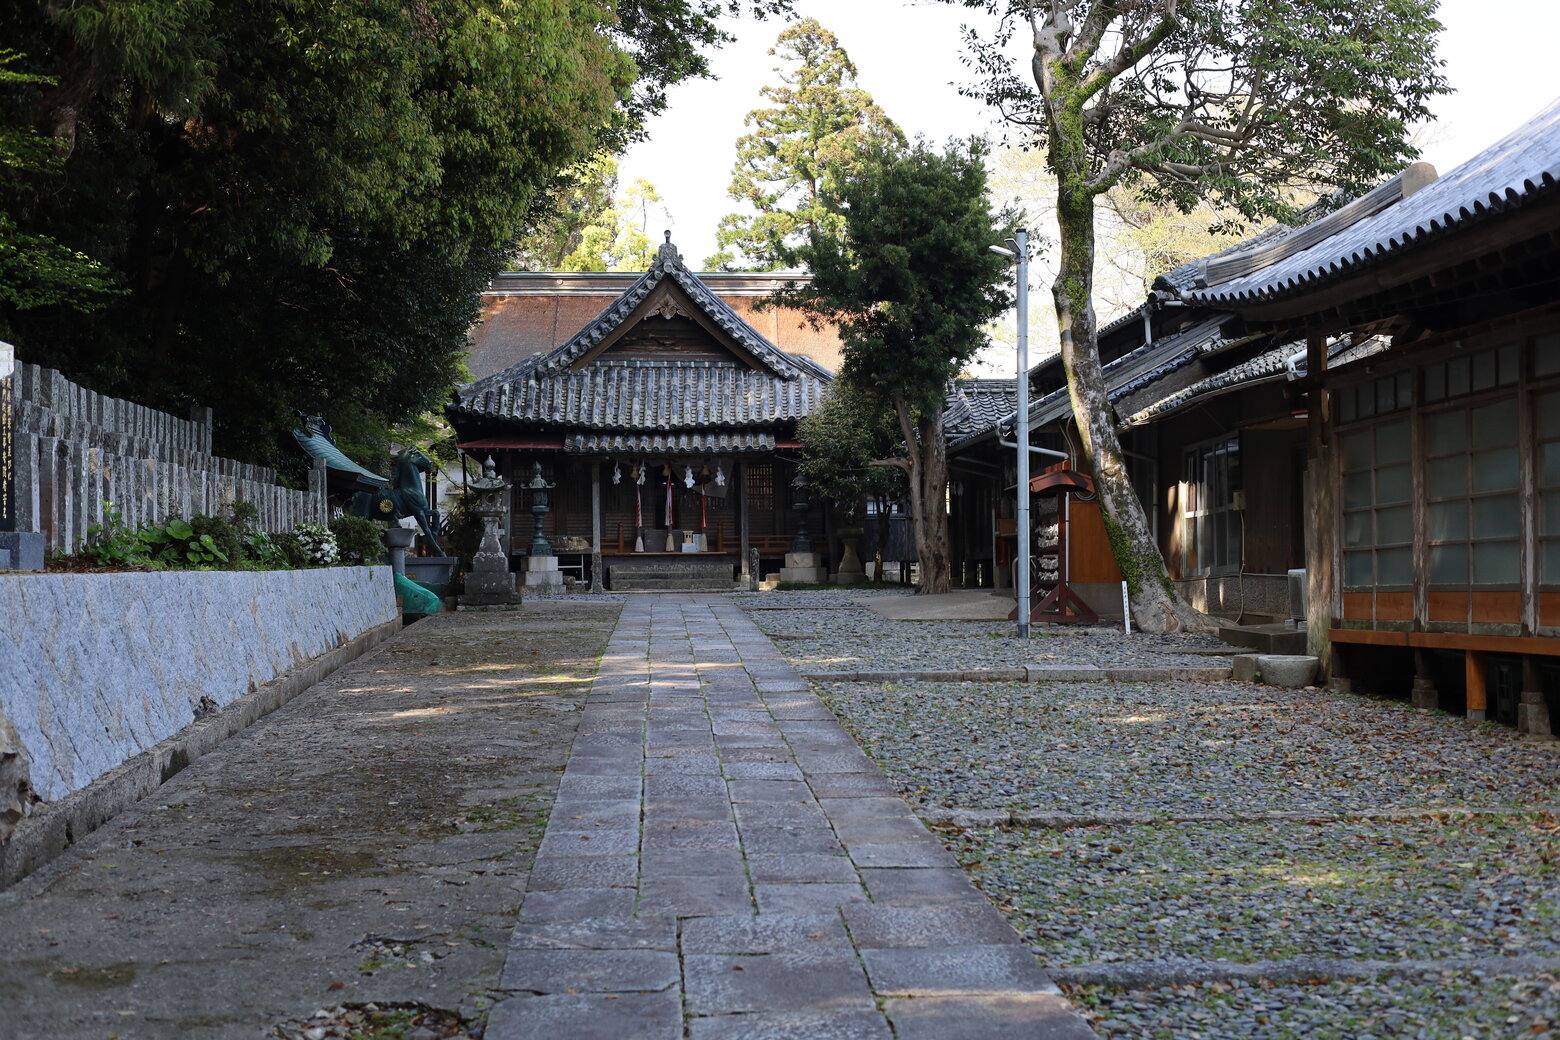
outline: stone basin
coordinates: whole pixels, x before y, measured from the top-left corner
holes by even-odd
[[[1267,685],[1285,688],[1297,688],[1309,685],[1314,681],[1319,663],[1318,657],[1306,655],[1258,655],[1257,663],[1261,681]]]

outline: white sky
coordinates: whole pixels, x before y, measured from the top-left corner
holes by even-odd
[[[738,39],[715,54],[712,64],[718,79],[684,84],[672,89],[668,111],[649,125],[649,139],[631,149],[620,163],[620,187],[645,177],[659,190],[670,218],[664,222],[690,266],[698,267],[715,249],[715,232],[720,216],[740,209],[726,194],[745,113],[765,104],[759,89],[776,81],[776,58],[767,55],[783,23],[744,20],[730,23]],[[1424,159],[1444,173],[1536,113],[1560,92],[1552,42],[1560,36],[1560,5],[1550,0],[1442,0],[1440,53],[1453,94],[1434,101],[1437,122],[1422,134]],[[986,106],[960,96],[951,84],[972,79],[962,64],[959,26],[976,15],[956,6],[907,0],[797,0],[798,16],[813,16],[834,32],[858,68],[858,82],[911,137],[921,133],[937,142],[993,129]]]

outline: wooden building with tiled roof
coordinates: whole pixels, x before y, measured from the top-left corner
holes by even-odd
[[[668,237],[643,275],[559,274],[501,276],[485,299],[485,320],[474,332],[470,366],[477,380],[459,390],[447,410],[463,450],[494,461],[520,485],[540,461],[546,478],[557,483],[545,530],[560,555],[583,562],[600,551],[608,585],[615,588],[724,587],[750,572],[750,550],[757,549],[765,572],[782,557],[804,522],[821,535],[823,516],[792,485],[797,457],[796,422],[822,404],[833,376],[827,361],[837,363],[840,343],[831,329],[812,329],[797,312],[754,305],[794,275],[699,275],[688,269]],[[517,489],[512,527],[529,532],[529,503]]]

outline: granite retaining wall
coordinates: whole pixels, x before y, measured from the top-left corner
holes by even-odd
[[[254,572],[169,572],[86,574],[0,574],[0,846],[24,814],[75,794],[140,755],[290,675],[320,676],[311,663],[355,645],[366,650],[365,636],[392,633],[400,618],[388,566]]]

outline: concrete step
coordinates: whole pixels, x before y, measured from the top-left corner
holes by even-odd
[[[1251,648],[1259,653],[1281,655],[1300,655],[1306,652],[1307,632],[1282,623],[1258,625],[1230,625],[1221,627],[1219,633],[1221,640],[1230,645]]]

